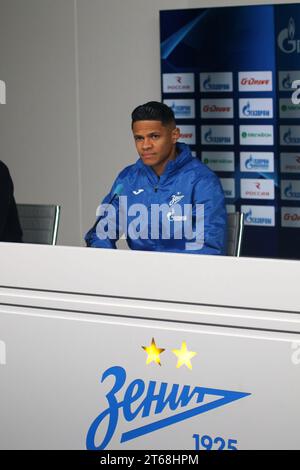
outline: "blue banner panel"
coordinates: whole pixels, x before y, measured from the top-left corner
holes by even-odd
[[[241,211],[245,213],[245,235],[242,255],[248,256],[291,258],[300,258],[300,251],[297,247],[300,225],[300,104],[296,105],[292,102],[292,82],[300,77],[300,5],[296,4],[209,8],[165,11],[160,11],[161,73],[162,100],[173,109],[181,134],[181,140],[191,146],[195,156],[210,167],[220,178],[226,198],[228,212]]]

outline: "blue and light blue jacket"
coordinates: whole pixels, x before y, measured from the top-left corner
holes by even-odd
[[[141,237],[131,236],[130,226],[138,216],[126,215],[122,230],[117,229],[114,235],[101,240],[97,234],[97,224],[86,234],[85,239],[87,246],[101,248],[116,248],[116,243],[122,231],[126,233],[127,242],[130,248],[135,250],[192,253],[218,255],[224,255],[226,242],[226,224],[227,218],[223,191],[219,179],[208,167],[192,156],[189,147],[182,143],[177,143],[178,154],[176,159],[168,162],[160,178],[150,166],[145,165],[141,159],[134,164],[127,167],[120,173],[114,183],[110,192],[104,199],[102,204],[107,204],[113,199],[112,204],[116,211],[118,224],[123,210],[133,209],[135,204],[142,204],[149,209],[147,221],[139,219],[141,227],[147,222],[141,230]],[[196,205],[204,204],[204,214],[202,219],[204,223],[204,241],[198,248],[191,238],[186,238],[183,228],[180,232],[181,236],[176,238],[180,223],[172,215],[175,201],[178,210],[185,214],[184,204],[192,206],[192,224],[196,224]],[[152,205],[161,205],[165,204],[169,211],[160,215],[157,227],[151,227],[150,209]],[[171,235],[167,240],[162,236],[163,225],[168,222],[171,226]],[[127,196],[127,208],[121,207],[120,200],[123,196]],[[121,186],[122,190],[119,197],[113,197],[116,193]],[[157,233],[155,237],[151,236],[153,232]]]

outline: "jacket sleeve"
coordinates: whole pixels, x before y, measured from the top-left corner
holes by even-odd
[[[13,183],[8,170],[6,166],[0,161],[0,240],[2,239],[5,229],[7,221],[9,211],[9,207],[11,199],[13,195]]]
[[[196,183],[194,190],[193,207],[193,231],[197,233],[196,237],[192,240],[192,244],[188,244],[186,252],[210,255],[226,255],[227,225],[227,218],[224,194],[219,180],[215,174],[211,173]],[[196,224],[196,204],[204,205],[197,207],[202,207],[203,211],[200,210],[200,223]],[[197,243],[200,247],[197,250]],[[197,236],[199,241],[197,242]]]
[[[97,218],[93,226],[86,234],[84,238],[86,242],[87,247],[116,249],[116,241],[120,238],[119,219],[119,204],[118,197],[113,197],[116,188],[120,181],[119,176],[115,181],[111,189],[110,193],[106,195],[97,210]]]

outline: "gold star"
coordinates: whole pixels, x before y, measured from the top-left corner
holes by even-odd
[[[160,354],[165,351],[165,349],[159,348],[156,346],[154,338],[152,338],[152,340],[151,345],[147,347],[143,346],[141,347],[147,352],[148,356],[146,362],[147,365],[151,363],[152,361],[160,365],[161,366],[160,358]]]
[[[187,347],[186,342],[182,342],[181,348],[182,349],[178,350],[175,349],[171,351],[178,357],[178,360],[176,368],[180,368],[182,365],[186,365],[190,370],[192,370],[192,366],[190,360],[191,359],[197,354],[196,352],[188,351]]]

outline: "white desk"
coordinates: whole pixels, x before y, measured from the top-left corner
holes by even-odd
[[[299,294],[300,262],[288,261],[204,256],[9,244],[1,243],[0,251],[0,449],[83,449],[103,446],[108,449],[191,449],[211,443],[214,448],[270,449],[287,448],[300,449],[300,435],[298,430],[300,419],[300,317]],[[177,369],[178,358],[172,350],[181,350],[184,341],[189,351],[198,353],[190,359],[192,370],[184,364]],[[148,354],[141,346],[149,347],[153,338],[158,348],[165,349],[159,356],[162,365],[153,362],[146,364]],[[110,392],[116,380],[117,392]]]

